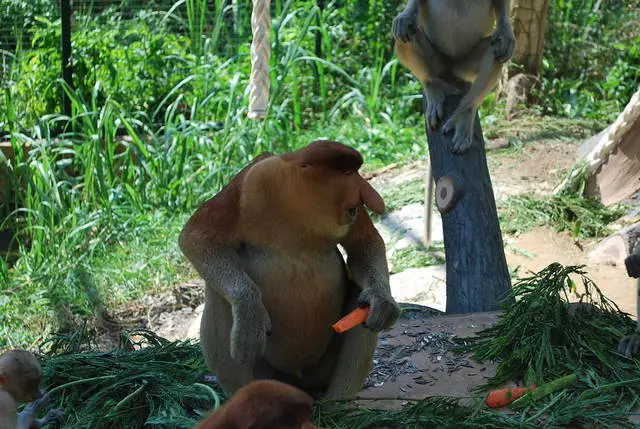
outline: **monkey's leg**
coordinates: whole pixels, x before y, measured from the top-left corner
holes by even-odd
[[[443,115],[443,103],[446,94],[456,92],[455,88],[445,82],[440,78],[447,70],[448,66],[447,62],[436,50],[424,33],[419,29],[408,42],[396,41],[395,46],[396,54],[400,62],[411,71],[414,76],[422,83],[425,89],[425,99],[427,106],[425,113],[428,124],[434,129]]]
[[[461,61],[454,64],[451,71],[457,76],[468,81],[475,77],[469,90],[442,128],[443,134],[455,130],[453,153],[464,153],[472,145],[474,124],[477,108],[498,81],[502,64],[496,61],[491,43],[491,38],[489,37],[480,41],[474,48],[468,57]]]
[[[378,337],[378,333],[372,331],[366,328],[361,325],[341,335],[344,336],[339,353],[335,371],[331,377],[329,386],[324,395],[328,398],[347,398],[355,396],[363,387],[365,381],[369,373],[377,343]]]
[[[231,332],[233,319],[230,305],[221,297],[207,291],[205,295],[205,306],[201,321],[200,340],[206,364],[217,377],[219,383],[227,394],[232,394],[240,388],[254,380],[253,363],[240,363],[231,357]]]
[[[364,382],[369,373],[375,350],[377,344],[378,334],[361,325],[339,335],[335,338],[317,369],[315,376],[310,378],[324,377],[328,386],[324,396],[328,398],[338,398],[353,397],[363,388]],[[353,310],[356,306],[361,289],[351,282],[347,293],[345,309],[345,314]]]

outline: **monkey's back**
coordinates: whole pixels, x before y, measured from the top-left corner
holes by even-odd
[[[239,252],[245,270],[261,290],[263,303],[270,317],[272,326],[271,335],[267,341],[265,358],[275,369],[296,374],[304,368],[315,365],[325,352],[335,334],[330,325],[340,318],[347,287],[347,271],[341,255],[336,247],[320,251],[316,249],[309,252],[286,252],[272,248],[268,249],[247,245]]]
[[[422,14],[419,18],[426,29],[426,34],[429,39],[441,53],[453,59],[465,57],[477,43],[481,39],[487,37],[491,34],[495,17],[491,0],[425,0],[427,4],[426,14]]]

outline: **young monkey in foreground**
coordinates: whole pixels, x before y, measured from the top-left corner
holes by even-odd
[[[322,429],[315,426],[308,420],[313,401],[309,395],[287,384],[272,380],[259,380],[252,382],[239,390],[220,408],[194,428],[197,429]]]
[[[50,410],[44,418],[36,419],[35,416],[40,409],[48,403],[49,399],[48,394],[42,394],[39,388],[42,376],[40,364],[34,355],[28,351],[15,349],[8,351],[0,357],[0,429],[38,429],[59,419],[64,413],[60,410]],[[17,413],[17,402],[29,402],[22,412]]]
[[[455,129],[453,153],[463,153],[471,147],[476,112],[478,106],[497,82],[503,64],[512,57],[515,47],[515,38],[509,18],[510,0],[410,0],[405,9],[394,19],[392,29],[397,57],[425,87],[426,119],[431,128],[435,128],[443,116],[443,104],[446,93],[459,92],[444,80],[446,74],[450,74],[471,84],[470,89],[442,128],[443,134]]]

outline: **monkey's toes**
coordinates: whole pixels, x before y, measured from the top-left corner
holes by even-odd
[[[431,129],[435,129],[437,126],[439,122],[441,115],[438,111],[437,109],[428,107],[425,112],[425,118],[428,124]]]
[[[462,154],[469,150],[472,144],[472,140],[471,136],[461,135],[455,135],[453,141],[453,145],[452,152],[455,154]]]
[[[625,355],[627,357],[632,357],[640,352],[640,335],[636,334],[625,337],[619,342],[618,349],[618,353]]]
[[[450,119],[443,124],[441,131],[444,134],[454,131],[456,127],[454,121],[453,121]]]

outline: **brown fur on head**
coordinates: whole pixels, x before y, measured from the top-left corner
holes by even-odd
[[[384,213],[384,203],[381,197],[358,172],[363,162],[362,156],[357,150],[335,141],[317,140],[304,148],[278,156],[267,157],[253,165],[246,175],[243,186],[242,211],[251,219],[262,219],[269,213],[291,226],[301,221],[307,229],[312,228],[317,235],[339,238],[345,234],[364,204],[373,211],[380,214]]]
[[[24,402],[31,402],[38,398],[42,372],[39,362],[33,354],[25,350],[15,349],[7,352],[0,356],[0,387],[12,396],[16,400]]]
[[[251,383],[239,390],[219,409],[198,425],[195,429],[320,429],[309,422],[309,416],[312,405],[312,398],[304,392],[287,384],[273,380],[259,380]]]

